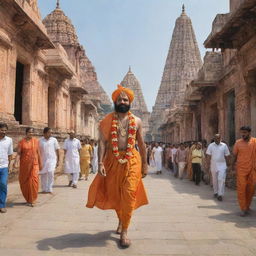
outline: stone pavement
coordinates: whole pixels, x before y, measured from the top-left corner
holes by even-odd
[[[101,211],[97,209],[88,209],[84,207],[86,200],[88,187],[93,177],[90,177],[90,181],[80,181],[78,189],[66,187],[67,179],[64,175],[57,178],[54,196],[40,194],[37,206],[33,208],[26,207],[20,193],[18,183],[9,184],[8,213],[0,215],[0,256],[46,256],[61,255],[66,256],[113,255],[120,256],[125,255],[140,256],[153,255],[242,255],[256,255],[256,212],[246,218],[239,217],[235,191],[228,190],[223,202],[218,202],[212,198],[212,192],[210,187],[202,184],[198,187],[188,180],[177,180],[166,170],[163,175],[156,175],[152,173],[144,180],[148,193],[150,204],[139,209],[135,212],[129,233],[133,243],[129,249],[122,250],[118,246],[118,237],[114,232],[117,225],[117,220],[113,211]],[[254,201],[252,208],[256,209]]]

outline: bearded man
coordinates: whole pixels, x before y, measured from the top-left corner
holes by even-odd
[[[251,136],[251,127],[247,126],[240,127],[241,139],[237,140],[234,146],[233,151],[234,156],[233,169],[236,170],[237,182],[237,194],[239,205],[241,210],[240,217],[244,217],[250,213],[250,206],[255,192],[256,170],[256,138]]]
[[[116,233],[120,235],[120,245],[125,248],[130,246],[131,242],[128,238],[127,233],[130,222],[132,216],[133,210],[148,203],[146,194],[142,180],[147,174],[148,169],[147,162],[146,149],[143,138],[142,129],[142,121],[130,112],[130,105],[134,98],[134,93],[129,89],[118,85],[118,89],[113,92],[112,97],[115,107],[115,112],[107,115],[101,122],[99,128],[99,138],[98,161],[98,173],[90,187],[88,197],[87,207],[92,208],[95,206],[103,210],[112,209],[116,211],[119,221],[118,227]],[[139,148],[139,153],[135,148],[135,142]]]

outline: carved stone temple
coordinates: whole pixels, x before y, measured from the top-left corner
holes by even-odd
[[[162,125],[166,123],[166,118],[170,113],[183,104],[185,94],[186,86],[192,79],[196,78],[197,73],[202,65],[202,63],[198,46],[191,20],[185,12],[185,7],[183,6],[181,15],[177,18],[170,45],[160,85],[150,121],[150,128],[152,140],[162,140],[161,136],[161,132],[159,129]]]
[[[215,133],[220,133],[224,141],[231,147],[234,145],[236,139],[240,138],[239,130],[241,126],[248,125],[252,127],[252,135],[256,137],[256,50],[255,46],[256,42],[256,33],[255,29],[256,25],[256,0],[230,0],[230,9],[228,13],[222,14],[217,14],[212,24],[212,29],[204,43],[205,47],[211,49],[211,51],[206,52],[203,65],[194,79],[188,83],[186,87],[184,104],[174,112],[170,112],[167,116],[164,124],[160,127],[161,139],[167,142],[176,143],[176,142],[196,140],[206,140],[209,144]]]
[[[80,44],[73,25],[61,9],[58,1],[55,9],[42,21],[36,0],[1,0],[0,5],[0,115],[0,121],[4,121],[9,124],[11,136],[17,141],[24,133],[24,127],[33,126],[39,136],[43,127],[48,126],[52,127],[59,138],[64,138],[71,129],[75,130],[78,135],[97,138],[97,126],[99,118],[106,112],[112,110],[110,101],[97,79],[97,75],[93,66],[86,54],[84,47]]]
[[[134,74],[131,70],[131,68],[129,68],[129,70],[121,83],[122,86],[132,89],[134,91],[135,97],[133,102],[131,106],[131,111],[137,116],[143,120],[143,133],[145,137],[146,141],[147,139],[147,135],[149,131],[149,120],[150,114],[146,105],[142,90],[140,83]]]

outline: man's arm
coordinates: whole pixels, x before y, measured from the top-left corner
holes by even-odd
[[[229,166],[230,168],[231,162],[231,157],[229,149],[227,145],[225,145],[225,149],[224,154],[227,166]]]
[[[142,124],[141,118],[140,120],[138,117],[137,122],[138,127],[137,131],[136,138],[138,142],[139,151],[142,159],[142,177],[144,177],[146,176],[148,172],[147,157],[146,152],[146,148],[143,137]],[[153,156],[154,158],[154,154],[153,152]]]
[[[98,149],[98,169],[99,173],[103,176],[106,176],[106,171],[104,166],[103,161],[106,151],[107,142],[104,137],[101,131],[99,131]]]

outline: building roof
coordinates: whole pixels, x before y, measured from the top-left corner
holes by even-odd
[[[219,48],[223,49],[227,48],[231,49],[235,49],[239,48],[244,44],[249,41],[251,37],[255,35],[256,17],[256,0],[243,0],[238,8],[231,13],[225,14],[218,14],[213,22],[212,31],[204,43],[206,48]]]
[[[48,15],[46,17],[43,21],[44,24],[47,30],[47,32],[53,42],[58,42],[64,46],[77,45],[79,45],[78,39],[75,28],[72,23],[70,19],[65,15],[63,11],[60,7],[59,1],[57,1],[57,4],[55,10],[53,11]]]

